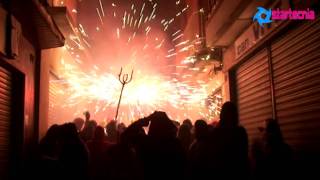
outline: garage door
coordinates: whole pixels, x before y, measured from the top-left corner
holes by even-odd
[[[8,177],[9,168],[10,148],[9,139],[10,135],[11,107],[12,98],[11,94],[12,90],[12,77],[11,73],[4,68],[0,66],[0,175],[1,179],[7,179]]]
[[[272,44],[272,60],[274,71],[274,80],[276,107],[277,116],[282,129],[285,140],[294,148],[299,151],[301,150],[311,152],[320,152],[320,66],[320,23],[319,19],[316,21],[312,21],[290,31],[277,41]]]
[[[49,90],[49,102],[48,119],[48,123],[49,127],[57,122],[59,112],[58,101],[57,103],[59,96],[58,94],[59,88],[56,83],[53,82],[57,79],[52,75],[50,73]]]
[[[272,118],[272,106],[270,88],[269,69],[268,62],[267,51],[268,50],[264,49],[259,52],[249,59],[236,70],[236,78],[237,98],[239,113],[240,124],[246,128],[248,135],[249,139],[249,143],[252,143],[254,139],[258,137],[259,133],[258,128],[264,125],[264,121],[268,118]]]

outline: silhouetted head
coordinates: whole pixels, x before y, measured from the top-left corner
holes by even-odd
[[[96,121],[92,120],[89,121],[88,120],[84,127],[81,133],[80,133],[82,138],[85,142],[93,139],[95,130],[97,126],[97,125]]]
[[[238,111],[236,105],[231,102],[225,102],[222,107],[220,114],[220,123],[219,121],[220,126],[225,127],[234,127],[238,126],[239,121],[238,118]]]
[[[117,125],[116,121],[113,120],[111,121],[106,125],[106,130],[108,138],[109,137],[116,137],[117,133]]]
[[[187,124],[182,124],[179,129],[178,132],[178,137],[180,140],[185,139],[190,139],[191,141],[191,133],[190,126]]]
[[[76,127],[74,123],[66,123],[62,125],[61,126],[61,137],[62,141],[64,141],[66,143],[74,143],[79,141],[80,140]]]
[[[48,130],[46,134],[43,139],[45,141],[47,142],[45,143],[54,143],[58,140],[59,136],[59,125],[55,124],[51,126]]]
[[[74,119],[73,123],[75,124],[78,131],[79,133],[82,129],[84,124],[84,120],[83,119],[78,117],[79,118]]]
[[[84,112],[85,118],[87,121],[90,120],[90,115],[89,111],[85,111],[87,112]]]
[[[59,151],[61,142],[60,139],[60,126],[55,124],[56,125],[52,125],[48,130],[45,136],[41,139],[40,144],[40,150],[41,154],[48,156],[57,156]]]
[[[94,120],[90,120],[88,124],[88,126],[90,126],[92,128],[96,128],[97,126],[97,122]]]
[[[100,126],[98,126],[95,128],[94,139],[94,140],[99,141],[104,140],[105,136],[104,128]]]
[[[273,119],[267,119],[266,122],[265,134],[266,136],[267,142],[272,143],[279,143],[283,142],[283,139],[281,130],[277,120]]]
[[[120,134],[124,132],[126,129],[126,125],[123,123],[119,123],[117,127],[117,129]]]
[[[151,120],[148,135],[152,137],[163,138],[174,138],[176,135],[177,129],[176,127],[168,117],[166,113],[164,112],[159,112],[157,111],[150,116]]]
[[[186,125],[191,129],[193,127],[192,123],[190,119],[186,119],[181,123]]]
[[[172,120],[172,123],[176,126],[177,130],[180,126],[180,122],[178,121]]]
[[[194,128],[195,132],[195,136],[197,140],[202,139],[200,138],[205,138],[207,136],[208,132],[208,126],[206,122],[207,121],[201,120],[197,120],[195,123]]]

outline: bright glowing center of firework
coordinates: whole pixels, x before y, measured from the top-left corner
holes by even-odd
[[[133,74],[133,80],[128,84],[124,88],[120,109],[120,119],[127,121],[134,120],[152,113],[153,111],[158,110],[166,111],[171,118],[181,120],[185,118],[190,117],[192,113],[198,115],[193,118],[205,117],[205,100],[208,95],[205,84],[200,83],[195,86],[192,86],[169,77],[158,74],[142,73],[138,72]],[[120,82],[116,74],[108,73],[97,73],[97,71],[92,71],[84,73],[68,65],[68,67],[64,73],[65,81],[51,81],[51,83],[56,83],[62,85],[65,90],[60,92],[62,104],[65,104],[65,108],[75,108],[79,111],[74,116],[79,116],[85,109],[89,109],[96,117],[99,113],[103,116],[107,114],[111,119],[119,99],[122,84]]]
[[[159,107],[168,103],[174,106],[178,106],[180,104],[191,104],[204,99],[207,95],[205,89],[200,87],[196,88],[187,85],[176,81],[168,80],[160,76],[144,76],[140,74],[134,74],[132,82],[131,82],[125,86],[122,99],[121,104],[126,105],[148,105],[154,107]],[[104,74],[100,76],[96,74],[79,76],[77,75],[68,74],[68,83],[69,87],[68,90],[70,94],[69,99],[71,101],[77,101],[80,99],[85,99],[89,101],[103,101],[110,106],[116,106],[120,95],[121,84],[116,76],[111,74]]]

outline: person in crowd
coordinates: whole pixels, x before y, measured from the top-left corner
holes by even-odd
[[[103,128],[90,119],[90,114],[86,115],[85,125],[79,134],[76,123],[67,123],[60,126],[56,125],[52,126],[40,143],[41,165],[45,164],[43,172],[50,174],[49,166],[56,172],[52,177],[56,179],[77,179],[84,180],[89,178],[89,173],[92,180],[105,179],[143,179],[147,180],[168,179],[206,179],[210,177],[217,179],[248,179],[248,138],[245,129],[239,123],[237,108],[232,102],[226,102],[222,107],[219,123],[212,129],[204,120],[197,120],[194,126],[195,141],[191,144],[191,131],[192,125],[191,121],[185,120],[180,127],[179,132],[173,120],[170,120],[165,112],[156,111],[149,116],[136,121],[126,128],[119,123],[118,127],[116,121],[111,121],[106,125],[107,137]],[[264,173],[268,171],[279,172],[275,168],[267,168],[275,163],[287,165],[279,158],[289,151],[286,145],[283,141],[280,129],[273,121],[268,122],[265,131],[265,142],[262,148],[262,161],[265,165],[256,168],[262,168]],[[143,128],[150,127],[147,134]],[[87,141],[87,147],[82,140]]]
[[[59,154],[59,125],[55,124],[48,129],[48,130],[44,137],[41,139],[40,144],[40,153],[43,157],[47,157],[51,159],[57,159]]]
[[[106,138],[104,130],[104,128],[100,126],[97,126],[95,130],[94,136],[92,140],[90,140],[87,142],[87,146],[89,151],[90,159],[90,171],[91,179],[96,180],[97,178],[97,180],[101,178],[102,171],[104,170],[103,167],[105,162],[104,161],[102,157],[104,156],[107,151],[113,145],[109,143],[108,143],[105,138]]]
[[[91,119],[90,120],[91,115],[89,111],[85,111],[83,114],[85,117],[84,127],[87,127],[89,122]]]
[[[116,144],[117,142],[118,137],[117,126],[117,122],[113,120],[109,122],[108,123],[106,126],[107,137],[107,141],[110,143]]]
[[[119,123],[117,126],[117,131],[118,135],[117,133],[118,141],[120,136],[121,138],[121,135],[125,130],[127,128],[125,124],[123,123]]]
[[[177,127],[175,128],[179,129],[181,124],[180,123],[179,121],[173,120],[172,119],[172,123]]]
[[[64,176],[63,179],[71,179],[86,180],[89,178],[88,169],[89,158],[88,151],[86,146],[80,138],[76,128],[75,124],[71,123],[67,123],[62,125],[61,126],[60,134],[61,144],[61,152],[59,158]]]
[[[89,111],[86,111],[83,113],[85,117],[85,122],[89,122],[90,120],[91,115]]]
[[[190,179],[205,179],[207,175],[204,171],[208,171],[207,167],[209,166],[206,161],[207,161],[207,156],[208,152],[206,152],[208,145],[208,140],[209,128],[205,120],[197,120],[195,123],[194,127],[195,139],[191,145],[190,148],[188,155],[189,164],[189,175]]]
[[[207,141],[209,131],[209,127],[206,122],[207,121],[205,121],[201,119],[195,122],[194,129],[195,139],[193,143],[191,144],[194,145],[200,142],[205,142],[206,139]]]
[[[119,141],[115,144],[112,145],[107,151],[103,157],[104,163],[102,167],[103,167],[103,169],[101,179],[116,180],[139,180],[143,179],[143,172],[142,166],[138,158],[137,154],[132,145],[124,135],[125,131],[120,135]],[[144,131],[140,131],[140,133],[144,133]]]
[[[182,146],[186,153],[189,151],[189,148],[192,142],[192,136],[190,126],[189,124],[182,124],[179,129],[178,131],[178,135],[177,136],[180,141]]]
[[[262,142],[254,143],[253,148],[253,156],[255,161],[254,178],[257,179],[286,179],[290,177],[291,172],[292,168],[292,151],[289,145],[284,142],[281,130],[277,120],[273,119],[267,119],[265,122],[265,128],[260,128],[263,134]]]
[[[157,111],[152,114],[146,118],[141,119],[131,124],[123,134],[123,138],[127,144],[131,145],[136,152],[139,159],[142,163],[142,165],[144,172],[144,178],[148,180],[149,179],[185,179],[185,170],[186,160],[183,149],[179,141],[176,137],[177,129],[176,127],[164,112],[157,112]],[[150,124],[148,133],[146,136],[142,131],[144,127]]]
[[[94,120],[90,120],[91,116],[89,111],[87,111],[83,113],[85,117],[84,128],[83,126],[81,133],[80,131],[80,136],[82,139],[82,140],[86,142],[87,141],[92,139],[94,135],[94,131],[97,125],[96,121]]]
[[[249,175],[248,150],[248,137],[246,131],[243,127],[239,125],[238,113],[237,108],[232,102],[227,102],[223,104],[220,114],[220,120],[218,125],[216,126],[211,134],[210,141],[210,155],[209,153],[210,168],[217,179],[231,179],[235,178],[242,179],[247,179]]]
[[[60,154],[61,150],[60,131],[60,126],[55,124],[50,127],[45,135],[41,140],[39,144],[39,163],[37,167],[39,174],[39,179],[48,179],[52,180],[61,178],[62,176],[62,171],[59,159]]]
[[[265,131],[266,121],[264,121],[264,127],[260,126],[256,129],[256,135],[252,140],[250,156],[251,169],[251,173],[253,177],[253,179],[258,179],[258,178],[262,173],[263,175],[263,166],[264,160],[263,161],[264,155],[262,154],[264,154],[263,150],[265,145],[266,140],[265,139]]]
[[[193,125],[191,120],[190,119],[186,119],[181,123],[188,126],[190,130],[193,128]]]
[[[75,124],[78,132],[82,132],[81,131],[84,125],[85,121],[81,118],[77,117],[79,118],[74,119],[73,123]]]
[[[97,126],[97,124],[95,120],[90,120],[86,123],[85,124],[85,125],[83,129],[80,133],[80,136],[84,142],[86,142],[93,139],[95,130]]]

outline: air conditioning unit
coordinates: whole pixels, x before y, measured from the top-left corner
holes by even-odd
[[[19,45],[21,37],[22,32],[20,23],[17,21],[15,17],[6,11],[2,8],[0,8],[0,22],[1,26],[0,33],[0,53],[9,58],[9,59],[13,59],[17,57],[19,53]]]
[[[21,41],[22,32],[21,25],[15,17],[11,15],[11,25],[8,25],[12,27],[8,28],[9,32],[10,30],[10,38],[8,46],[9,46],[8,49],[7,54],[8,52],[8,57],[11,58],[15,59],[19,54],[19,45]]]

